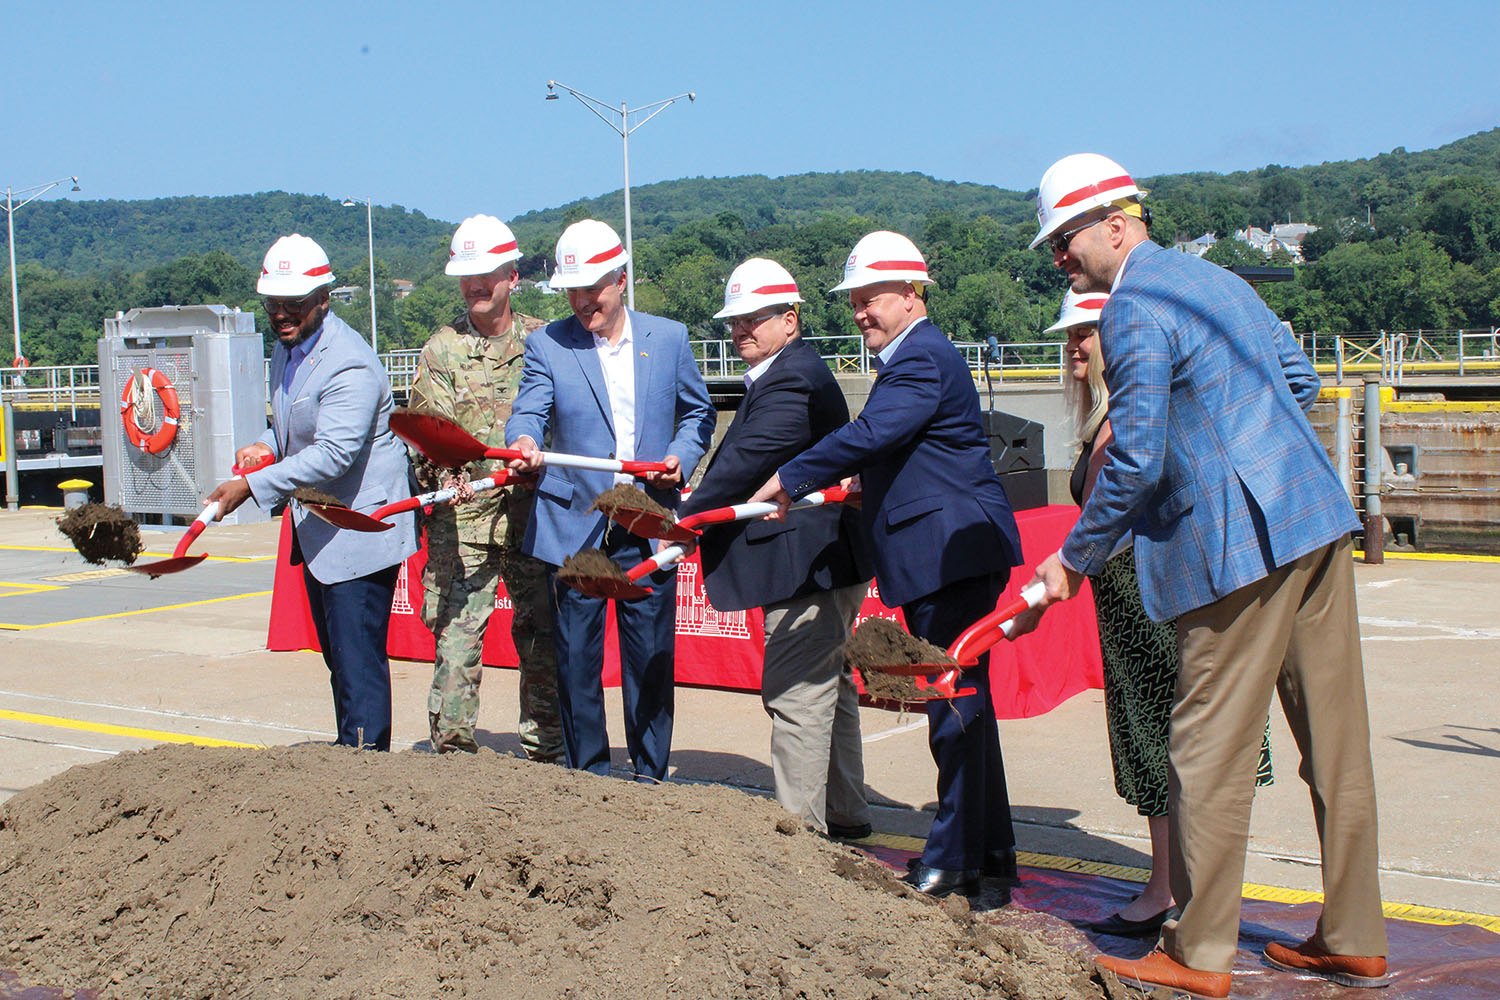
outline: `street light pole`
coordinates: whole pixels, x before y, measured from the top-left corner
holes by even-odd
[[[25,360],[22,351],[19,312],[14,229],[14,211],[23,207],[53,188],[67,181],[73,182],[72,191],[80,191],[77,176],[70,176],[44,184],[16,190],[7,186],[5,208],[8,219],[8,236],[14,343],[14,356],[13,367],[24,367]],[[18,203],[14,201],[15,195],[24,195],[30,193],[29,197]]]
[[[367,211],[367,233],[369,268],[371,334],[370,339],[372,351],[377,350],[377,314],[375,296],[375,278],[373,249],[372,201],[368,196],[365,200]],[[358,206],[358,199],[346,198],[342,204],[346,207]]]
[[[622,101],[617,109],[575,89],[554,80],[548,80],[546,100],[555,100],[559,98],[555,88],[560,88],[570,94],[621,136],[622,143],[624,186],[625,247],[627,254],[627,306],[634,309],[634,291],[631,199],[629,165],[629,138],[632,133],[676,101],[685,98],[690,102],[695,101],[695,92],[687,92],[634,108]],[[646,116],[631,124],[631,117],[650,111]],[[619,114],[618,124],[612,117]]]

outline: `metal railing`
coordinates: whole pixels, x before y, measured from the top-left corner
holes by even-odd
[[[1409,377],[1439,375],[1475,377],[1500,375],[1500,327],[1466,330],[1403,330],[1330,334],[1313,332],[1296,335],[1300,346],[1321,373],[1341,383],[1347,378],[1377,371],[1388,384],[1399,385]],[[0,369],[0,395],[18,406],[35,405],[57,409],[99,406],[98,365],[48,366]],[[996,383],[1062,381],[1066,373],[1063,342],[1000,343],[1000,359],[990,359],[989,376]],[[837,374],[871,374],[873,360],[858,337],[807,337]],[[692,346],[703,376],[710,378],[740,377],[747,369],[728,338],[696,340]],[[407,349],[380,354],[395,393],[405,396],[418,370],[420,351]],[[985,342],[954,342],[980,383],[985,382]],[[265,373],[269,387],[269,359]]]

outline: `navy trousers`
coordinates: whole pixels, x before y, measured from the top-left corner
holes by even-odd
[[[928,701],[929,746],[938,771],[938,810],[922,856],[924,864],[946,870],[982,869],[986,855],[1013,849],[1015,841],[1005,775],[989,681],[989,656],[985,653],[978,665],[963,672],[959,687],[975,687],[978,693],[950,700]],[[958,581],[901,607],[910,632],[946,649],[970,624],[993,611],[1008,578],[1009,571]]]
[[[304,565],[304,579],[312,616],[330,675],[339,744],[388,751],[390,747],[392,723],[392,699],[387,643],[388,626],[399,564],[353,580],[327,585],[316,580]]]
[[[619,641],[627,747],[639,780],[665,780],[673,728],[674,696],[676,576],[675,567],[642,580],[654,592],[645,598],[614,602]],[[549,590],[556,626],[559,706],[567,766],[607,775],[610,769],[610,744],[606,726],[602,677],[606,600],[587,597],[557,581],[556,566],[549,569]],[[650,555],[647,542],[613,527],[606,534],[604,551],[627,571]]]

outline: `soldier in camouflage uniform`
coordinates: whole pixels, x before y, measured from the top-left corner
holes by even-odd
[[[477,750],[474,734],[478,713],[483,633],[496,599],[498,580],[503,579],[513,607],[512,636],[520,661],[520,740],[533,760],[555,760],[564,752],[558,712],[556,658],[545,565],[520,552],[532,503],[530,488],[510,487],[476,496],[467,503],[437,506],[427,521],[428,560],[424,574],[423,619],[437,639],[434,678],[428,701],[432,745],[440,752]],[[518,278],[514,262],[521,257],[509,229],[496,218],[480,215],[464,221],[454,235],[447,273],[458,275],[468,311],[433,335],[422,351],[419,371],[411,391],[410,407],[450,418],[487,446],[503,447],[504,428],[521,375],[525,337],[544,322],[511,312],[509,298]],[[498,463],[472,463],[460,470],[442,470],[417,455],[415,467],[425,489],[435,489],[482,477],[503,466]]]

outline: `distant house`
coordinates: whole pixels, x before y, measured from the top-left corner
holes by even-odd
[[[414,282],[404,279],[392,279],[392,284],[394,291],[395,298],[398,300],[404,299],[410,295],[415,287]]]
[[[1303,259],[1301,244],[1303,239],[1310,233],[1317,231],[1319,227],[1306,223],[1291,222],[1284,224],[1274,224],[1270,233],[1257,227],[1236,231],[1234,238],[1259,250],[1269,259],[1278,247],[1285,250],[1294,263],[1301,263]]]
[[[1199,257],[1203,256],[1218,241],[1215,233],[1206,233],[1191,241],[1178,241],[1173,243],[1173,249]]]
[[[338,286],[331,290],[329,294],[331,299],[347,304],[352,302],[355,295],[363,290],[361,286],[354,285]]]

